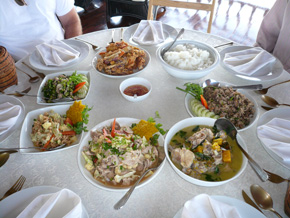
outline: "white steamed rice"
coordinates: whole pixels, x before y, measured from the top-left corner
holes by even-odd
[[[210,58],[210,54],[208,51],[201,49],[196,48],[194,45],[186,44],[179,44],[171,50],[166,52],[164,55],[164,60],[169,64],[174,67],[185,70],[201,70],[206,68],[212,65],[214,61]]]

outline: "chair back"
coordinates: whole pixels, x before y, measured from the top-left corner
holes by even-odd
[[[200,10],[209,11],[210,13],[210,17],[209,19],[207,32],[210,33],[212,24],[214,10],[215,4],[215,0],[212,0],[211,3],[202,3],[183,1],[161,0],[150,0],[149,2],[149,6],[148,11],[147,20],[152,20],[156,18],[155,14],[157,14],[157,9],[159,6],[164,7],[169,7],[182,8]],[[154,8],[154,13],[153,11]]]

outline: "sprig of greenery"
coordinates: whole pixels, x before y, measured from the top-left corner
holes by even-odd
[[[185,92],[191,95],[196,99],[200,101],[201,100],[200,96],[203,95],[203,88],[198,84],[193,83],[190,82],[186,83],[183,85],[187,87],[184,89],[177,87],[175,88],[181,91]]]
[[[147,120],[147,121],[152,123],[156,123],[155,125],[155,126],[158,130],[160,133],[160,134],[165,135],[168,131],[169,130],[165,130],[162,128],[162,124],[158,123],[157,124],[155,120],[157,118],[161,119],[159,118],[161,118],[158,111],[155,112],[155,117],[153,118],[154,117],[149,117]]]
[[[86,107],[83,109],[82,114],[82,120],[81,122],[77,122],[73,127],[73,129],[76,133],[77,134],[81,134],[83,130],[85,132],[87,132],[88,131],[86,126],[83,124],[88,124],[89,118],[89,113],[88,113],[91,109],[92,111],[92,107],[89,108],[86,104]]]

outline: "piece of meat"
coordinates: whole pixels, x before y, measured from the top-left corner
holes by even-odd
[[[175,148],[171,153],[172,160],[178,163],[183,167],[186,168],[190,168],[193,163],[193,161],[195,158],[195,157],[194,153],[189,150],[185,148],[179,149],[181,148]]]
[[[187,139],[191,144],[192,145],[192,149],[193,149],[202,143],[205,139],[209,141],[212,141],[213,137],[214,137],[212,132],[211,130],[207,128],[204,128],[199,131],[195,133]]]

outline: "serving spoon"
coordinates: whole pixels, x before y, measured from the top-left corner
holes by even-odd
[[[184,28],[182,28],[179,32],[177,36],[176,36],[174,40],[168,47],[163,49],[161,52],[161,57],[163,57],[165,53],[169,50],[170,50],[170,49],[174,44],[179,37],[184,33]]]
[[[165,154],[164,147],[162,146],[160,146],[156,149],[158,149],[158,159],[157,166],[153,168],[148,169],[144,172],[143,173],[140,177],[135,183],[135,184],[131,186],[131,187],[123,197],[114,205],[114,209],[119,210],[117,209],[121,209],[124,206],[134,190],[139,183],[146,174],[150,171],[154,171],[159,168],[159,167],[164,160],[165,158]]]
[[[62,145],[55,147],[51,148],[53,147],[48,148],[34,147],[25,147],[19,148],[21,147],[13,148],[0,148],[0,151],[3,150],[8,153],[13,153],[16,151],[14,150],[29,149],[43,150],[50,151],[57,150],[62,148],[66,146],[66,144],[62,144]]]
[[[1,167],[6,163],[9,158],[10,155],[8,154],[10,153],[4,152],[0,154],[0,167]]]
[[[275,99],[271,97],[266,95],[262,95],[261,97],[264,102],[273,107],[276,107],[282,105],[286,106],[290,106],[289,104],[279,104]]]
[[[54,99],[50,99],[45,97],[41,97],[41,98],[46,100],[50,100],[54,103],[63,102],[68,102],[73,101],[73,99],[69,97],[63,98]],[[41,96],[29,94],[21,92],[15,91],[15,93],[9,93],[5,95],[13,95],[19,97],[27,96],[32,97],[39,97]]]
[[[220,118],[215,121],[214,125],[220,132],[220,130],[224,130],[232,139],[236,141],[237,144],[243,153],[247,158],[250,164],[256,173],[260,178],[263,182],[267,181],[269,177],[268,176],[268,175],[244,149],[238,142],[236,137],[237,133],[237,129],[235,127],[230,121],[225,118]]]
[[[251,85],[235,86],[228,86],[226,87],[230,87],[234,89],[246,89],[259,90],[263,88],[262,84],[254,84],[256,85]],[[207,79],[202,85],[202,87],[212,86],[216,87],[220,87],[221,86],[220,82],[216,81],[212,79]]]
[[[257,185],[251,185],[250,189],[251,191],[251,193],[255,201],[258,205],[262,209],[271,211],[277,215],[278,217],[282,218],[282,217],[278,212],[273,209],[273,201],[269,193],[262,188],[261,186]]]

